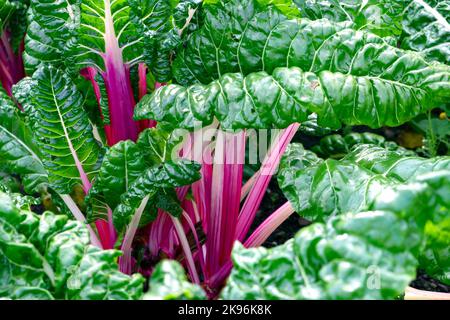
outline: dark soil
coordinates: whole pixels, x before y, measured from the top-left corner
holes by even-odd
[[[450,293],[450,286],[448,286],[432,278],[426,274],[423,270],[419,270],[418,273],[417,278],[410,284],[411,286],[412,287],[420,290],[437,292]]]

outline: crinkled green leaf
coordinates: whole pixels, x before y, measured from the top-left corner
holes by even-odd
[[[437,191],[434,196],[439,207],[437,210],[434,210],[431,218],[427,223],[425,231],[427,237],[426,242],[426,247],[421,254],[419,259],[420,265],[429,275],[450,286],[450,196],[450,171],[438,171],[430,174],[423,175],[416,179],[420,182],[425,182],[434,186],[434,189]]]
[[[48,181],[47,177],[47,173],[42,163],[41,156],[34,143],[31,132],[22,118],[18,115],[18,109],[5,93],[0,92],[0,167],[12,174],[16,174],[20,175],[26,192],[30,193],[37,192],[46,185]]]
[[[144,61],[151,71],[157,81],[162,82],[166,82],[170,81],[172,77],[171,66],[172,58],[174,51],[181,43],[182,36],[197,29],[200,22],[198,11],[201,5],[201,0],[183,0],[179,1],[161,0],[153,0],[149,1],[141,0],[129,0],[131,10],[130,17],[140,34],[145,35],[142,39],[144,52]]]
[[[418,51],[424,54],[427,58],[445,63],[450,64],[450,1],[446,0],[411,0],[403,15],[403,25],[404,35],[401,44],[402,48]]]
[[[330,135],[323,137],[317,145],[311,149],[321,157],[330,157],[335,159],[339,159],[345,156],[355,146],[359,144],[373,144],[390,150],[394,150],[398,153],[400,152],[406,156],[415,156],[415,153],[400,146],[396,143],[392,141],[388,141],[382,136],[369,132],[359,133],[353,132],[344,136],[337,134]]]
[[[402,182],[410,181],[419,175],[435,171],[443,170],[450,171],[450,157],[437,157],[429,159],[426,158],[406,156],[394,150],[389,150],[377,146],[369,145],[362,145],[358,146],[344,158],[344,161],[350,161],[355,162],[359,166],[378,174],[382,174],[387,177]]]
[[[438,101],[449,95],[450,84],[448,80],[450,69],[442,65],[428,65],[419,57],[405,52],[403,56],[394,58],[395,66],[383,71],[376,76],[369,75],[375,71],[365,71],[365,75],[353,75],[336,72],[323,71],[319,73],[305,72],[296,67],[275,69],[272,75],[262,72],[253,73],[243,78],[241,74],[227,74],[208,85],[194,85],[186,88],[178,85],[167,85],[151,95],[147,95],[135,108],[135,119],[154,119],[179,127],[191,129],[200,123],[205,126],[211,123],[215,116],[225,129],[285,127],[292,123],[306,121],[310,113],[318,113],[318,124],[336,128],[342,124],[353,125],[367,125],[371,127],[379,127],[385,125],[399,125],[430,108]],[[383,60],[390,54],[385,51]]]
[[[88,218],[90,221],[98,219],[102,219],[107,220],[108,211],[108,207],[114,210],[121,201],[121,196],[129,191],[135,180],[142,176],[145,171],[149,168],[161,166],[175,156],[174,149],[180,142],[180,136],[176,132],[171,132],[158,127],[144,130],[140,135],[138,141],[135,143],[129,140],[120,142],[109,149],[104,158],[97,177],[93,186],[86,200],[89,204],[88,209]],[[160,189],[158,193],[158,197],[155,205],[159,208],[167,207],[167,212],[176,212],[177,215],[181,214],[178,200],[172,198],[173,190],[168,190]],[[150,203],[148,209],[155,203]],[[154,172],[159,172],[155,168]]]
[[[357,29],[366,29],[381,36],[399,36],[402,32],[402,20],[403,12],[409,1],[407,0],[341,0],[294,0],[301,10],[302,16],[314,20],[325,18],[335,22],[352,21]]]
[[[448,188],[450,184],[450,157],[442,157],[429,159],[406,155],[398,150],[391,150],[374,145],[359,145],[341,161],[329,159],[322,162],[318,160],[308,151],[304,151],[301,145],[291,144],[281,162],[278,178],[279,183],[285,195],[298,213],[308,219],[315,221],[327,221],[334,216],[350,212],[357,212],[370,209],[376,209],[402,211],[415,210],[424,205],[412,200],[415,196],[403,192],[401,197],[395,197],[395,192],[388,193],[390,189],[402,190],[404,182],[416,182],[425,183],[432,187],[433,193],[420,201],[424,203],[431,201],[433,205],[432,209],[420,209],[427,211],[430,216],[425,232],[427,238],[426,245],[420,256],[420,266],[439,279],[444,282],[448,282],[448,267],[450,263],[448,251],[450,243],[448,236],[447,226],[450,215],[448,200]],[[374,207],[370,204],[377,199],[380,204]],[[382,205],[385,197],[390,206]]]
[[[193,32],[197,30],[201,27],[202,23],[202,16],[200,13],[203,1],[201,0],[182,0],[184,1],[179,1],[173,13],[173,20],[178,30],[182,31],[182,35],[184,36]]]
[[[113,209],[120,203],[120,196],[127,191],[137,178],[139,178],[145,170],[146,166],[143,154],[138,145],[128,139],[127,141],[122,141],[111,147],[105,155],[101,166],[95,184],[106,200],[109,206]]]
[[[147,165],[152,166],[158,165],[168,160],[173,159],[171,158],[177,155],[173,153],[176,152],[179,145],[180,145],[182,137],[175,131],[166,130],[162,128],[158,127],[159,128],[152,128],[144,130],[140,135],[137,142],[138,147],[142,153],[147,164]]]
[[[291,0],[227,0],[225,1],[215,1],[204,3],[202,8],[204,12],[204,22],[201,28],[190,36],[184,49],[177,52],[177,57],[174,61],[173,68],[174,77],[179,84],[189,85],[195,82],[208,83],[227,73],[242,71],[246,73],[262,70],[260,57],[252,55],[253,53],[262,52],[266,44],[264,33],[270,33],[273,27],[282,21],[300,15]],[[255,69],[249,66],[257,64],[259,68]],[[282,48],[285,44],[278,43]]]
[[[149,291],[144,296],[143,300],[205,300],[206,296],[202,288],[188,281],[184,269],[178,262],[169,260],[164,260],[156,266],[152,274],[149,285]]]
[[[81,183],[80,172],[81,167],[88,177],[92,177],[98,170],[100,155],[100,146],[94,138],[91,125],[82,105],[83,97],[67,74],[51,66],[42,66],[33,74],[32,81],[25,80],[29,86],[25,89],[20,85],[14,88],[14,93],[20,102],[26,101],[30,109],[32,121],[30,121],[39,147],[43,156],[43,162],[48,173],[51,186],[58,192],[64,194],[69,194],[73,186]]]
[[[308,116],[308,120],[302,123],[300,127],[299,126],[299,131],[307,135],[312,136],[323,136],[331,133],[333,130],[329,128],[325,127],[319,125],[317,121],[317,114],[313,113]]]
[[[30,8],[28,12],[29,24],[26,34],[25,42],[24,63],[26,68],[26,72],[31,75],[42,63],[58,66],[65,65],[64,53],[67,49],[67,44],[72,38],[79,19],[79,0],[58,0],[54,1],[36,0],[31,0],[30,4]]]
[[[31,206],[34,205],[39,205],[41,202],[41,200],[32,196],[24,195],[20,193],[16,192],[15,192],[7,185],[0,181],[0,192],[6,193],[11,199],[15,206],[23,210],[31,210]]]
[[[223,299],[394,299],[401,295],[410,281],[414,279],[418,263],[416,255],[421,246],[423,239],[424,224],[433,210],[437,209],[434,186],[424,183],[414,183],[410,185],[387,189],[379,197],[382,201],[373,205],[373,211],[346,214],[330,218],[326,224],[316,223],[301,230],[294,239],[281,246],[270,249],[261,248],[246,249],[240,245],[236,246],[233,253],[234,268],[222,294]],[[410,204],[397,211],[399,202]]]
[[[117,257],[121,252],[113,251],[103,251],[95,247],[90,246],[89,234],[87,228],[79,222],[70,220],[65,216],[58,216],[48,212],[38,216],[31,212],[22,210],[16,207],[11,198],[4,193],[0,193],[0,291],[0,296],[17,299],[138,299],[142,294],[143,278],[139,275],[130,277],[118,272]]]
[[[428,159],[405,155],[402,151],[390,150],[374,145],[359,145],[342,160],[328,159],[322,162],[310,152],[304,150],[301,145],[291,144],[281,161],[278,176],[278,181],[281,189],[298,213],[308,219],[315,221],[326,221],[329,217],[346,212],[357,212],[367,209],[369,204],[385,189],[406,182],[413,181],[418,175],[439,170],[450,170],[450,157],[443,157]],[[350,138],[355,138],[353,134]]]
[[[281,189],[294,208],[301,216],[313,221],[326,221],[330,216],[347,212],[358,212],[366,209],[369,203],[375,199],[384,188],[395,183],[381,174],[376,174],[351,162],[338,161],[333,159],[322,161],[316,159],[296,144],[290,146],[280,165],[278,176],[278,181]],[[312,158],[312,161],[307,158]]]
[[[136,300],[141,299],[143,292],[143,284],[144,280],[140,274],[135,274],[131,277],[122,273],[118,270],[117,259],[121,254],[121,251],[109,250],[103,250],[90,246],[85,251],[83,257],[78,263],[77,267],[67,281],[67,299],[76,300]]]
[[[200,165],[196,162],[185,160],[176,160],[174,161],[168,161],[163,163],[159,166],[149,168],[137,179],[130,186],[128,190],[120,198],[121,202],[114,211],[113,216],[114,225],[118,231],[122,231],[128,225],[136,210],[141,204],[142,200],[147,196],[149,196],[147,208],[152,211],[147,214],[156,215],[159,194],[164,188],[166,192],[171,192],[175,194],[174,188],[189,185],[201,178],[199,173]],[[176,216],[181,213],[177,210],[174,212],[168,212]],[[173,204],[169,206],[164,205],[164,209],[173,208]]]
[[[219,5],[212,5],[208,10],[217,10],[208,16],[202,29],[191,36],[185,49],[180,52],[174,63],[174,73],[179,71],[180,77],[176,80],[183,85],[195,82],[209,83],[209,85],[196,85],[186,88],[176,85],[170,85],[145,98],[138,106],[135,114],[138,119],[151,118],[189,128],[193,127],[194,120],[201,121],[205,125],[209,124],[215,115],[222,123],[225,128],[266,127],[271,126],[284,127],[295,121],[302,122],[312,113],[317,113],[319,125],[337,129],[341,124],[356,125],[364,124],[374,127],[399,125],[430,108],[438,105],[449,96],[449,66],[427,63],[420,54],[392,47],[381,38],[370,33],[349,28],[345,23],[333,23],[327,20],[287,19],[283,15],[274,13],[270,6],[258,14],[253,6],[248,8],[249,12],[237,12],[232,20],[219,16],[218,12],[225,10]],[[208,23],[221,24],[221,30],[214,24],[215,32],[207,32]],[[246,77],[239,74],[223,74],[237,71],[242,72]],[[245,26],[235,26],[241,19]],[[233,26],[238,32],[233,35]],[[233,11],[235,6],[230,6],[229,10]]]

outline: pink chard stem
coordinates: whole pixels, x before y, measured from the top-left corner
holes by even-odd
[[[170,216],[175,228],[177,236],[182,248],[187,262],[188,270],[190,276],[192,281],[196,284],[200,284],[200,280],[195,264],[191,249],[190,248],[184,229],[182,225],[178,219],[173,217],[174,216]]]
[[[221,266],[229,260],[233,244],[235,240],[236,226],[238,220],[240,204],[240,199],[242,184],[243,165],[245,160],[245,131],[236,134],[228,133],[219,130],[217,134],[211,185],[211,209],[207,218],[207,238],[206,245],[207,255],[206,259],[207,277],[211,276],[219,270]]]
[[[287,202],[281,207],[276,211],[260,225],[248,239],[243,245],[248,248],[261,246],[276,229],[285,221],[290,217],[294,210],[289,202]],[[229,261],[223,265],[218,272],[216,272],[210,280],[210,286],[213,288],[218,288],[224,283],[231,271],[233,266],[232,262]]]
[[[16,54],[11,46],[10,39],[10,34],[8,30],[4,30],[1,35],[0,42],[0,80],[5,91],[12,97],[12,86],[21,80],[25,75],[22,57],[24,46],[23,41],[21,44],[17,53]]]
[[[248,248],[253,247],[261,246],[278,227],[292,215],[295,211],[289,202],[287,202],[277,210],[264,221],[253,233],[246,241],[243,245]]]
[[[123,49],[119,46],[119,42],[115,32],[113,16],[111,10],[111,4],[109,0],[104,1],[105,6],[104,10],[105,16],[105,53],[104,57],[105,67],[105,71],[101,73],[104,79],[108,98],[108,102],[110,114],[111,129],[112,137],[108,144],[113,145],[120,141],[129,139],[135,141],[138,135],[138,125],[133,120],[133,112],[135,103],[130,79],[129,66],[124,63],[123,54]]]
[[[266,157],[263,162],[260,170],[241,210],[237,228],[237,238],[240,242],[244,240],[252,224],[265,193],[272,177],[275,173],[277,169],[282,156],[290,142],[299,128],[300,124],[296,123],[281,132],[277,140],[271,147]]]
[[[128,227],[122,244],[121,249],[123,253],[123,256],[119,258],[119,267],[122,272],[126,274],[132,274],[132,256],[131,258],[132,250],[132,244],[142,216],[144,210],[149,200],[149,196],[144,198],[139,207],[136,211],[129,226]]]

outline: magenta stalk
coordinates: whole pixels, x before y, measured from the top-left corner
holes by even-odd
[[[252,224],[265,193],[272,177],[278,167],[281,158],[290,142],[299,128],[300,124],[296,123],[289,126],[287,129],[283,130],[279,136],[279,140],[274,143],[270,149],[268,154],[264,160],[258,175],[245,201],[240,213],[237,229],[237,238],[240,242],[244,240]]]
[[[290,203],[291,202],[287,202],[277,210],[264,221],[252,234],[246,241],[243,245],[248,248],[253,247],[261,246],[278,227],[292,215],[295,211]]]

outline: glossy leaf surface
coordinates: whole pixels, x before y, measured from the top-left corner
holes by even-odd
[[[58,192],[64,194],[69,194],[73,186],[82,182],[84,174],[91,178],[97,172],[101,153],[99,144],[94,138],[88,117],[83,108],[83,97],[67,74],[51,66],[42,66],[34,74],[32,78],[23,80],[26,86],[20,84],[15,87],[14,93],[20,102],[25,102],[30,109],[30,114],[32,130],[37,137],[37,142],[43,156],[43,163],[48,173],[51,186]]]
[[[66,216],[58,216],[48,212],[38,216],[31,212],[18,209],[9,196],[0,192],[0,249],[1,253],[0,262],[0,296],[16,299],[135,299],[141,298],[143,280],[140,274],[130,277],[118,272],[117,257],[121,252],[113,251],[104,251],[89,245],[89,234],[87,228],[78,222],[69,220]]]
[[[437,209],[434,186],[424,182],[388,189],[371,206],[372,211],[345,214],[330,218],[326,224],[316,223],[300,231],[294,239],[281,246],[270,249],[261,248],[247,249],[238,244],[233,254],[234,269],[222,294],[223,299],[394,299],[401,295],[408,284],[414,278],[418,263],[416,256],[423,240],[424,222],[429,219],[430,211]],[[408,205],[399,208],[400,203]]]
[[[149,285],[150,289],[144,296],[143,300],[205,300],[206,296],[202,288],[189,282],[187,278],[184,270],[180,264],[176,261],[164,260],[156,266],[152,274]]]
[[[25,190],[30,193],[36,192],[45,186],[48,182],[47,173],[43,165],[40,154],[37,149],[33,140],[31,130],[27,127],[23,118],[19,116],[17,107],[4,92],[0,92],[0,166],[9,173],[21,175]]]

